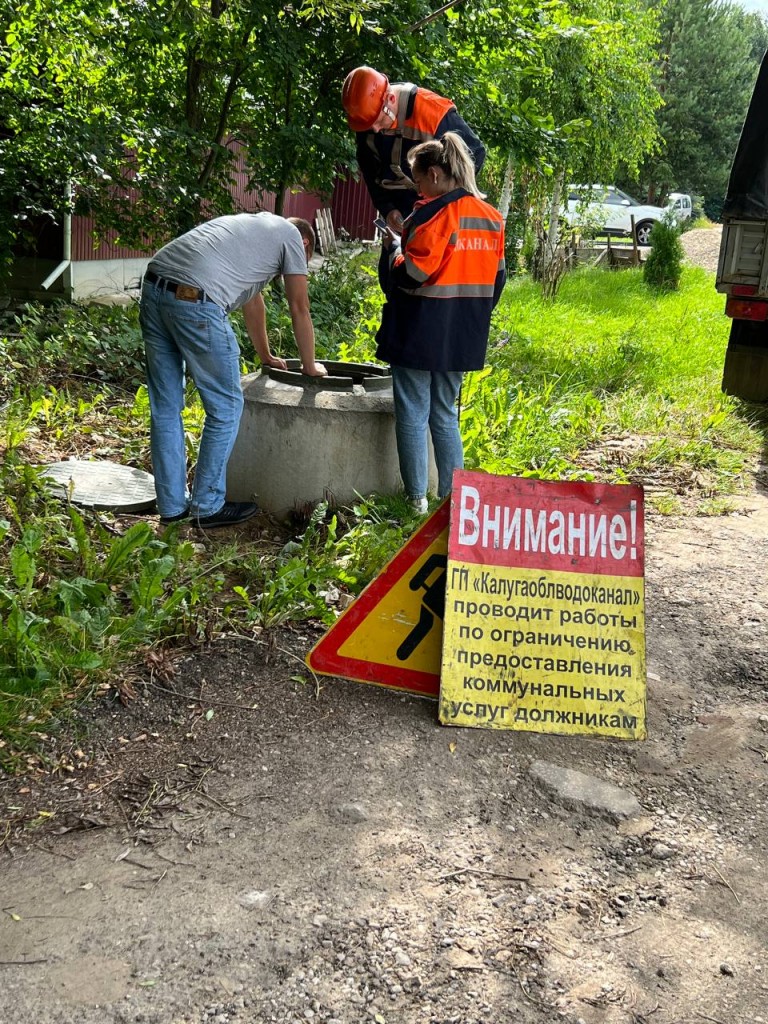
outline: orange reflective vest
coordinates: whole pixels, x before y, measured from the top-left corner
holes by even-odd
[[[458,113],[453,102],[429,90],[407,83],[393,84],[397,92],[396,122],[393,128],[377,132],[370,131],[357,133],[357,159],[373,203],[383,216],[396,208],[407,217],[419,197],[412,179],[407,157],[409,151],[418,144],[443,137],[448,131],[454,131],[463,138],[472,154],[476,172],[481,169],[485,156],[485,148],[479,139]]]
[[[377,355],[392,364],[414,369],[460,371],[481,369],[485,361],[491,314],[501,294],[506,278],[504,255],[504,220],[496,209],[461,188],[435,199],[419,202],[405,225],[400,246],[390,254],[390,275],[381,326],[377,335]]]

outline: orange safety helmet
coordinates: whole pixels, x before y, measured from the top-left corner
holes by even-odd
[[[385,75],[368,66],[361,66],[350,72],[344,82],[342,93],[342,103],[347,115],[349,127],[355,132],[368,131],[380,115],[389,87],[389,80]]]

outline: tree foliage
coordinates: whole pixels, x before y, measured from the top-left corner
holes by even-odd
[[[589,182],[610,179],[620,162],[634,166],[658,143],[654,114],[659,101],[653,82],[652,65],[657,26],[653,13],[638,7],[635,0],[568,0],[568,12],[571,22],[569,31],[551,40],[546,52],[546,61],[551,74],[540,84],[536,83],[536,102],[549,110],[562,139],[557,166],[580,181]]]
[[[658,131],[663,143],[662,148],[648,157],[636,171],[629,165],[624,181],[631,190],[638,189],[652,201],[662,200],[670,190],[680,190],[720,200],[724,194],[731,163],[757,72],[768,38],[765,21],[757,15],[747,13],[738,5],[718,0],[645,0],[649,7],[660,12],[661,34],[656,73],[657,83],[663,103],[657,114]]]
[[[532,266],[539,269],[543,280],[548,278],[557,258],[561,198],[569,181],[583,182],[612,181],[621,162],[635,166],[659,144],[654,113],[660,101],[653,82],[653,59],[657,34],[657,16],[632,0],[564,0],[558,11],[558,29],[543,39],[538,70],[520,82],[520,108],[533,112],[548,126],[545,143],[528,152],[513,149],[504,178],[516,177],[517,203],[521,222],[526,220],[524,211],[533,210],[532,222],[517,224],[519,236],[533,230],[538,238]]]
[[[139,244],[145,235],[162,236],[187,228],[205,212],[226,212],[231,206],[229,186],[233,171],[241,160],[257,188],[279,190],[284,183],[329,188],[336,163],[352,152],[338,102],[339,79],[360,54],[360,32],[372,0],[308,0],[298,5],[282,5],[271,0],[148,0],[140,5],[130,0],[63,0],[54,7],[49,0],[0,1],[0,142],[4,168],[3,209],[16,214],[4,217],[6,239],[18,231],[21,217],[62,209],[63,183],[73,180],[81,204],[87,204],[103,227],[118,227],[124,241]],[[377,25],[372,23],[371,36],[384,39]]]
[[[296,4],[263,0],[57,0],[0,0],[0,185],[2,252],[35,214],[61,215],[67,181],[73,183],[79,206],[94,214],[100,229],[116,228],[125,244],[151,244],[187,228],[203,217],[232,209],[231,182],[235,169],[244,169],[254,192],[269,190],[279,197],[291,186],[330,192],[339,165],[354,165],[354,145],[339,103],[339,87],[347,71],[361,62],[380,67],[394,80],[413,80],[450,96],[485,141],[505,156],[511,152],[521,173],[612,168],[620,154],[632,166],[653,144],[653,89],[649,86],[647,50],[654,18],[630,0],[461,0],[446,10],[428,0],[377,3],[372,0],[303,0]]]

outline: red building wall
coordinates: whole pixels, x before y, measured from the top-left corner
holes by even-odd
[[[331,210],[334,227],[337,232],[343,227],[352,239],[361,240],[373,240],[375,233],[373,221],[377,213],[363,181],[356,181],[350,176],[338,177],[331,202]]]
[[[76,215],[72,219],[71,260],[76,261],[139,258],[147,257],[146,251],[116,245],[114,241],[116,232],[112,231],[105,232],[97,246],[94,242],[95,223],[92,217]]]
[[[363,182],[356,182],[350,177],[339,177],[330,202],[313,193],[285,191],[283,215],[303,217],[312,224],[319,208],[330,206],[334,227],[337,233],[343,228],[352,240],[372,240],[375,232],[373,225],[375,210]],[[106,232],[98,245],[94,245],[95,223],[92,217],[76,215],[72,219],[72,261],[142,258],[152,254],[147,251],[115,245],[115,231]],[[274,211],[276,196],[272,193],[247,190],[247,176],[242,172],[236,176],[232,189],[236,209],[247,212],[262,210]],[[158,248],[167,240],[160,240],[154,248]]]
[[[147,251],[116,245],[114,241],[116,235],[114,231],[105,232],[98,246],[94,244],[95,223],[92,217],[76,215],[72,219],[72,261],[141,258],[151,254]],[[302,217],[313,223],[316,212],[324,205],[319,196],[309,193],[299,193],[293,194],[287,191],[284,202],[284,215]],[[270,193],[250,193],[250,202],[237,204],[241,210],[247,212],[259,210],[275,211],[275,195]],[[158,248],[165,242],[161,239],[154,248]]]

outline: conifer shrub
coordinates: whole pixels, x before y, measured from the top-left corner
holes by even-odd
[[[681,278],[684,253],[680,240],[680,229],[672,214],[666,214],[663,219],[657,222],[652,229],[651,238],[652,249],[643,267],[644,281],[650,286],[663,291],[677,290]]]

